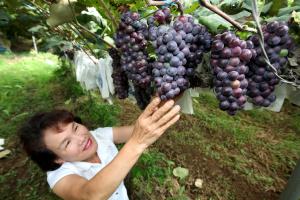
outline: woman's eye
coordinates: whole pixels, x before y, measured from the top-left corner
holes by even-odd
[[[78,127],[77,125],[75,128],[75,131],[77,131]]]
[[[70,141],[67,141],[65,148],[66,147],[67,148],[70,143]]]

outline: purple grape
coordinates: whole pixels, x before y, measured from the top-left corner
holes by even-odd
[[[218,94],[217,98],[220,102],[220,108],[228,113],[228,114],[233,115],[239,110],[244,108],[244,104],[246,103],[246,96],[248,84],[245,75],[249,70],[247,63],[251,60],[252,56],[252,51],[248,48],[252,48],[253,44],[252,42],[247,42],[240,39],[231,32],[227,32],[215,36],[213,43],[212,42],[211,64],[213,67],[215,78],[214,84],[215,90]]]

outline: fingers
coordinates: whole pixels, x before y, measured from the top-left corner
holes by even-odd
[[[160,127],[167,123],[168,122],[173,118],[174,118],[175,115],[179,115],[178,114],[180,110],[180,106],[178,105],[175,106],[165,115],[160,119],[157,122],[158,127]]]
[[[155,111],[151,117],[152,121],[154,122],[158,120],[164,116],[165,114],[166,113],[172,108],[174,104],[174,100],[169,100],[156,111]]]
[[[163,126],[159,128],[159,132],[162,134],[171,126],[177,122],[180,118],[180,115],[178,114],[176,115],[169,121],[164,125]]]
[[[142,112],[143,117],[148,117],[152,115],[154,111],[155,112],[156,111],[158,106],[160,102],[160,98],[156,97],[157,98],[154,98],[146,108],[143,113]]]

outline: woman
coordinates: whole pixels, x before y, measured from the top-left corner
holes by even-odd
[[[179,114],[180,108],[177,104],[175,107],[173,100],[169,100],[160,107],[160,98],[155,98],[147,107],[137,120],[134,126],[117,127],[109,128],[100,128],[90,132],[77,118],[67,111],[62,110],[58,110],[47,113],[35,114],[24,126],[21,130],[21,140],[28,155],[40,166],[42,170],[47,171],[47,180],[54,193],[64,199],[78,199],[97,200],[101,199],[120,200],[128,199],[126,189],[122,181],[144,151],[153,143],[172,125],[180,118]],[[126,143],[120,151],[118,152],[114,143]]]

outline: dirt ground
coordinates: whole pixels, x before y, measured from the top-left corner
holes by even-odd
[[[200,147],[196,145],[182,144],[182,142],[175,137],[172,136],[172,133],[177,130],[185,130],[188,126],[179,122],[158,141],[154,144],[153,148],[157,148],[161,152],[165,154],[168,158],[176,163],[176,166],[182,166],[188,169],[190,173],[186,185],[186,191],[190,199],[212,199],[209,197],[214,197],[217,199],[228,199],[232,194],[232,199],[244,199],[253,200],[264,199],[269,200],[278,199],[287,182],[289,176],[292,170],[284,168],[279,171],[273,172],[277,179],[274,184],[274,187],[266,191],[261,184],[253,184],[244,176],[235,171],[231,168],[212,158],[204,154]],[[246,150],[252,151],[253,157],[257,157],[257,161],[252,167],[262,171],[267,170],[272,161],[264,157],[268,152],[263,150],[259,151],[250,144],[246,144]],[[132,123],[138,116],[141,112],[129,102],[120,102],[123,109],[120,117],[120,121],[125,124]],[[206,130],[205,135],[214,143],[225,139],[228,135],[223,134],[221,130],[218,134],[214,133],[210,130]],[[183,115],[182,120],[189,122],[191,126],[198,121],[194,116],[187,115]],[[202,178],[204,186],[201,190],[194,185],[196,178]],[[266,133],[261,137],[274,142],[274,135],[266,135]],[[274,124],[274,126],[282,126],[282,124]],[[236,151],[234,148],[232,151]]]

